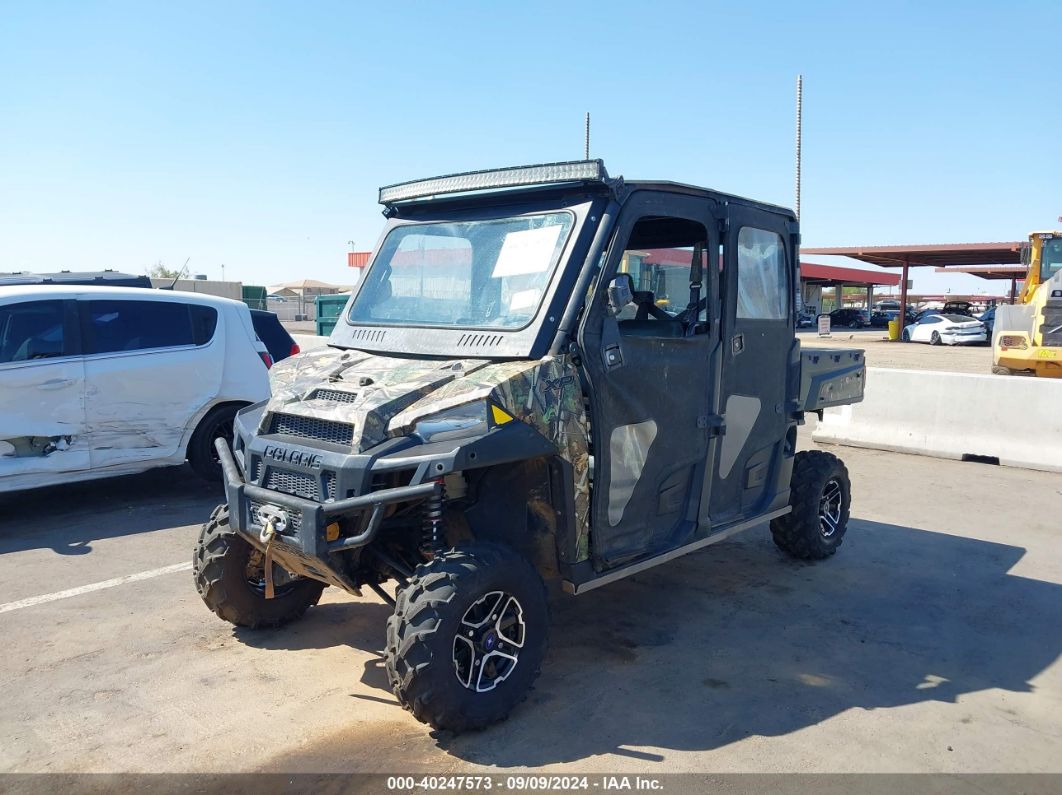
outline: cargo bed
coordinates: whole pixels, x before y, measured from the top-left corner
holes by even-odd
[[[846,348],[840,349],[816,348],[801,352],[800,408],[804,411],[818,411],[829,407],[859,402],[863,399],[866,371],[864,350]]]

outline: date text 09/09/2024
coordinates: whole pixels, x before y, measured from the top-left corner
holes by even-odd
[[[499,777],[470,775],[466,776],[388,776],[386,786],[389,791],[439,791],[488,790],[497,789],[513,791],[525,791],[600,790],[607,791],[628,790],[657,791],[663,788],[662,782],[657,778],[638,776],[558,776],[540,775]]]

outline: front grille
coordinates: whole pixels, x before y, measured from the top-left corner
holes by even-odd
[[[317,478],[306,474],[270,469],[266,477],[264,487],[268,489],[301,497],[305,499],[319,500]]]
[[[258,527],[262,527],[262,520],[259,513],[264,504],[251,501],[249,503],[249,517],[252,525]],[[300,513],[292,511],[287,511],[288,521],[289,526],[292,530],[297,532],[301,530],[302,517]]]
[[[357,393],[330,389],[318,389],[313,393],[312,398],[313,399],[339,403],[354,403],[357,397]]]
[[[271,427],[271,433],[318,440],[335,444],[350,446],[353,441],[353,426],[347,423],[311,417],[278,413],[273,416]]]

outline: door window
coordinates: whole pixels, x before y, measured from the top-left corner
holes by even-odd
[[[204,344],[212,337],[217,324],[217,312],[212,308],[165,301],[102,300],[82,302],[82,320],[86,353],[93,354],[176,347]]]
[[[0,363],[6,363],[65,356],[64,311],[62,300],[25,302],[0,308]]]
[[[707,329],[708,255],[708,236],[706,228],[700,223],[683,219],[656,217],[647,217],[638,221],[633,228],[616,273],[630,274],[635,300],[618,314],[620,334],[628,336],[677,337],[705,333]],[[700,259],[700,279],[696,287],[691,284],[694,265]]]
[[[193,341],[195,345],[205,345],[212,340],[217,326],[218,318],[217,310],[212,307],[188,304],[188,309],[191,321]]]
[[[787,303],[788,290],[784,243],[777,233],[751,227],[741,227],[738,237],[738,297],[736,314],[738,318],[761,320],[784,320],[788,318]]]

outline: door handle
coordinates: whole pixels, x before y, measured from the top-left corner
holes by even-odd
[[[43,390],[54,390],[62,388],[71,384],[75,383],[74,379],[52,379],[48,381],[43,382],[38,386]]]

